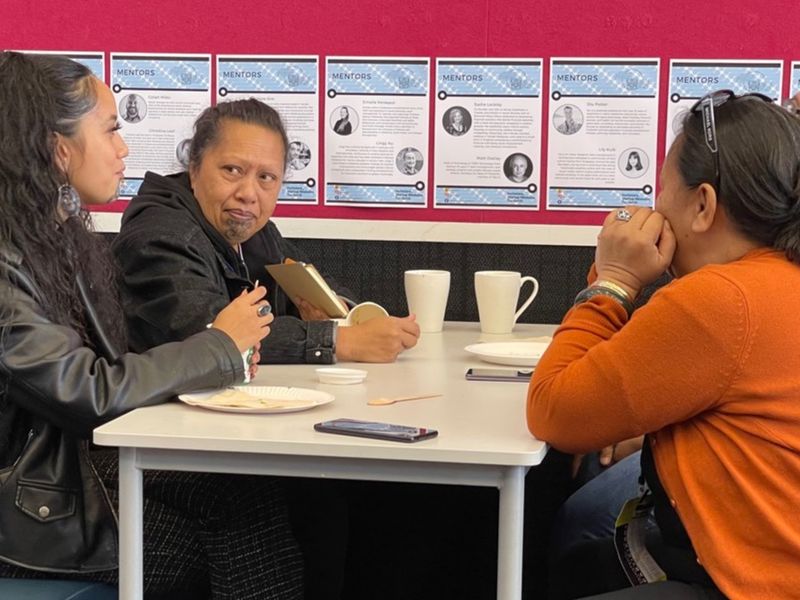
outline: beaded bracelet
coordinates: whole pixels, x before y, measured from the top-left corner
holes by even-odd
[[[586,288],[577,294],[574,301],[574,306],[587,301],[594,296],[603,295],[611,298],[618,302],[626,311],[628,318],[632,315],[634,308],[633,304],[626,295],[620,293],[612,288],[601,285],[594,284]]]

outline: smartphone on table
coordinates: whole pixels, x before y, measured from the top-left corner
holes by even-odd
[[[314,425],[315,430],[322,432],[377,439],[410,443],[438,436],[438,431],[434,429],[352,419],[342,418],[333,420],[321,422]]]
[[[469,368],[466,373],[466,380],[489,381],[508,381],[529,382],[534,369],[525,369],[521,370],[496,368]]]

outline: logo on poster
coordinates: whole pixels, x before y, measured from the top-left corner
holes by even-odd
[[[735,80],[739,88],[748,92],[763,92],[765,89],[765,83],[759,75],[755,73],[744,73],[736,76]]]
[[[198,82],[200,78],[196,72],[191,67],[184,65],[171,68],[171,74],[180,81],[181,84],[188,86]]]
[[[303,80],[301,74],[292,69],[287,69],[285,73],[285,80],[289,86],[293,87],[297,87]]]
[[[525,82],[524,78],[515,73],[511,72],[507,76],[508,85],[510,89],[515,90],[520,90],[524,88]]]
[[[623,86],[627,90],[633,92],[638,90],[646,86],[647,80],[643,74],[637,69],[632,68],[621,71],[617,74],[616,78]]]

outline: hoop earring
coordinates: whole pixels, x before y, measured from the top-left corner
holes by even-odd
[[[58,187],[58,207],[66,219],[71,217],[76,216],[80,213],[81,207],[80,198],[75,188],[68,183],[65,183]]]

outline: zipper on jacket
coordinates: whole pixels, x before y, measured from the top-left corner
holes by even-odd
[[[109,496],[106,488],[95,467],[91,458],[91,453],[89,449],[89,441],[83,440],[80,444],[80,449],[86,459],[86,463],[89,467],[96,481],[99,485],[107,505],[110,510],[115,522],[115,525],[118,530],[119,522],[117,513]]]

